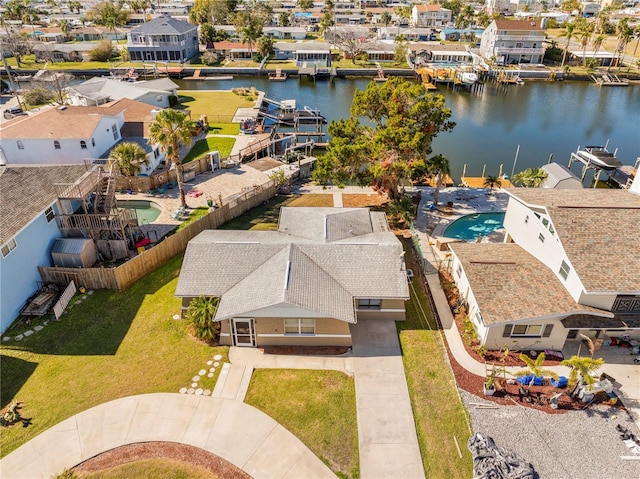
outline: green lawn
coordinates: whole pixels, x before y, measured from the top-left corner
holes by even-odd
[[[471,435],[467,421],[468,414],[462,405],[457,393],[454,376],[445,359],[446,354],[439,329],[430,330],[428,326],[434,327],[435,322],[429,307],[429,302],[421,283],[416,275],[412,283],[416,290],[411,290],[411,299],[406,303],[407,321],[397,323],[405,370],[426,477],[457,479],[464,479],[472,477],[472,457],[466,446],[468,439]],[[406,254],[407,266],[417,273],[418,267],[411,254]],[[456,437],[463,455],[460,460],[453,437]],[[427,314],[427,320],[422,316],[418,302]],[[410,240],[405,240],[405,249],[410,250]]]
[[[209,207],[197,207],[192,211],[187,219],[180,224],[176,230],[176,232],[181,230],[185,228],[189,225],[195,222],[200,220],[202,217],[207,215],[209,211]],[[213,198],[214,202],[216,202],[219,200],[217,198]]]
[[[0,441],[1,455],[5,455],[35,436],[70,416],[107,401],[136,394],[159,392],[175,392],[190,384],[192,376],[216,354],[222,354],[226,361],[228,347],[211,347],[190,337],[183,322],[172,319],[180,310],[180,301],[174,294],[182,258],[178,256],[125,291],[98,290],[81,303],[73,306],[60,322],[51,322],[42,330],[20,341],[3,342],[0,348],[0,399],[2,408],[14,398],[23,403],[22,416],[31,420],[31,425],[25,428],[17,424],[3,430]],[[216,376],[205,384],[201,387],[212,388]]]
[[[253,374],[245,402],[261,410],[276,420],[297,437],[341,477],[359,478],[359,462],[354,379],[338,371],[284,370],[257,369]]]
[[[77,478],[82,479],[120,479],[125,478],[148,479],[216,479],[218,476],[200,467],[179,461],[167,459],[147,459],[124,464],[99,471],[91,473],[75,473]]]
[[[215,134],[230,135],[238,135],[240,132],[240,123],[229,123],[213,122],[209,122],[209,133]]]
[[[191,116],[194,121],[202,115],[207,115],[209,122],[217,122],[230,123],[237,109],[241,107],[252,107],[255,100],[251,100],[247,97],[242,96],[229,91],[193,90],[180,90],[180,100],[183,106],[191,111]]]
[[[210,151],[219,150],[221,158],[225,158],[229,156],[235,143],[235,138],[223,137],[214,137],[216,136],[198,140],[194,145],[184,159],[182,163],[187,163],[203,156]]]

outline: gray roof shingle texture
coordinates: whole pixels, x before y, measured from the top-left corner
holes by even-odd
[[[0,166],[0,244],[3,244],[10,239],[32,220],[52,204],[57,199],[55,183],[73,183],[87,172],[85,165],[49,165],[45,166],[17,165]]]
[[[517,188],[508,192],[530,206],[546,207],[562,245],[577,274],[588,292],[601,292],[638,293],[640,289],[640,195],[635,195],[624,190],[596,189],[574,190],[551,190],[531,188]]]
[[[189,242],[176,289],[176,296],[217,296],[221,298],[216,315],[217,320],[224,319],[275,306],[303,308],[316,317],[331,317],[349,322],[355,322],[354,298],[408,298],[408,289],[402,254],[402,246],[392,233],[375,231],[370,220],[367,229],[364,218],[369,218],[369,211],[364,209],[302,208],[282,208],[280,219],[280,231],[241,231],[209,230],[201,233]],[[335,240],[327,241],[324,234],[324,218],[327,218],[328,235]],[[348,231],[354,228],[360,232],[357,236]]]
[[[593,312],[611,316],[609,313],[576,303],[552,271],[516,244],[466,243],[453,243],[448,245],[461,262],[465,273],[482,314],[485,325],[492,325],[553,315]]]
[[[162,15],[131,30],[130,34],[141,34],[161,35],[182,34],[190,31],[197,27],[194,25],[187,22],[175,19],[168,15]]]

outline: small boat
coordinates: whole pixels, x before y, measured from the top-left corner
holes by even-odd
[[[472,72],[462,72],[460,76],[460,79],[463,84],[467,85],[471,85],[475,84],[478,80],[478,76],[476,73]]]
[[[583,160],[603,169],[614,169],[623,166],[622,162],[616,158],[615,153],[611,153],[603,146],[587,146],[582,149],[578,149],[576,155]]]

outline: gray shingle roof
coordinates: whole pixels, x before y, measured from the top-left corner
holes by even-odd
[[[87,171],[84,165],[49,165],[45,166],[19,165],[0,166],[0,244],[3,244],[10,239],[32,220],[38,216],[57,199],[54,183],[73,183]]]
[[[577,274],[588,292],[612,292],[637,294],[640,290],[640,208],[640,197],[624,190],[596,189],[569,190],[528,188],[518,188],[506,191],[530,206],[538,206],[546,208],[562,245]]]
[[[352,237],[359,236],[373,232],[373,228],[369,211],[362,208],[281,208],[280,213],[278,231],[294,236],[325,242],[330,242]]]
[[[409,298],[401,244],[391,232],[373,231],[370,218],[367,232],[363,212],[369,217],[369,211],[364,209],[302,208],[281,208],[281,220],[296,230],[274,231],[239,231],[209,230],[201,233],[189,242],[176,289],[176,296],[217,296],[221,298],[216,316],[218,320],[280,305],[294,306],[308,311],[316,317],[331,317],[349,322],[355,322],[354,298]],[[328,230],[334,241],[326,241],[324,237],[324,222],[318,226],[318,218],[327,217]],[[345,239],[345,225],[353,225],[361,234],[353,235],[347,231]],[[308,217],[306,223],[301,220],[306,210]],[[309,226],[310,232],[304,231],[304,224]],[[292,213],[286,210],[301,210]]]
[[[187,22],[175,19],[168,15],[162,15],[131,30],[130,34],[146,34],[159,35],[182,34],[197,28],[196,26]]]
[[[610,313],[576,303],[552,271],[516,244],[466,243],[453,243],[448,245],[461,262],[465,273],[482,314],[485,325],[493,325],[548,316],[576,313],[592,313],[611,317]]]

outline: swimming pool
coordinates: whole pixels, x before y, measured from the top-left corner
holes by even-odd
[[[161,206],[151,201],[145,200],[118,200],[117,204],[119,208],[131,209],[136,211],[139,225],[153,223],[158,217],[162,210]]]
[[[475,241],[479,235],[485,236],[498,229],[502,229],[505,213],[479,213],[475,214],[467,215],[457,219],[446,228],[443,234],[446,237],[462,239],[468,241]]]

